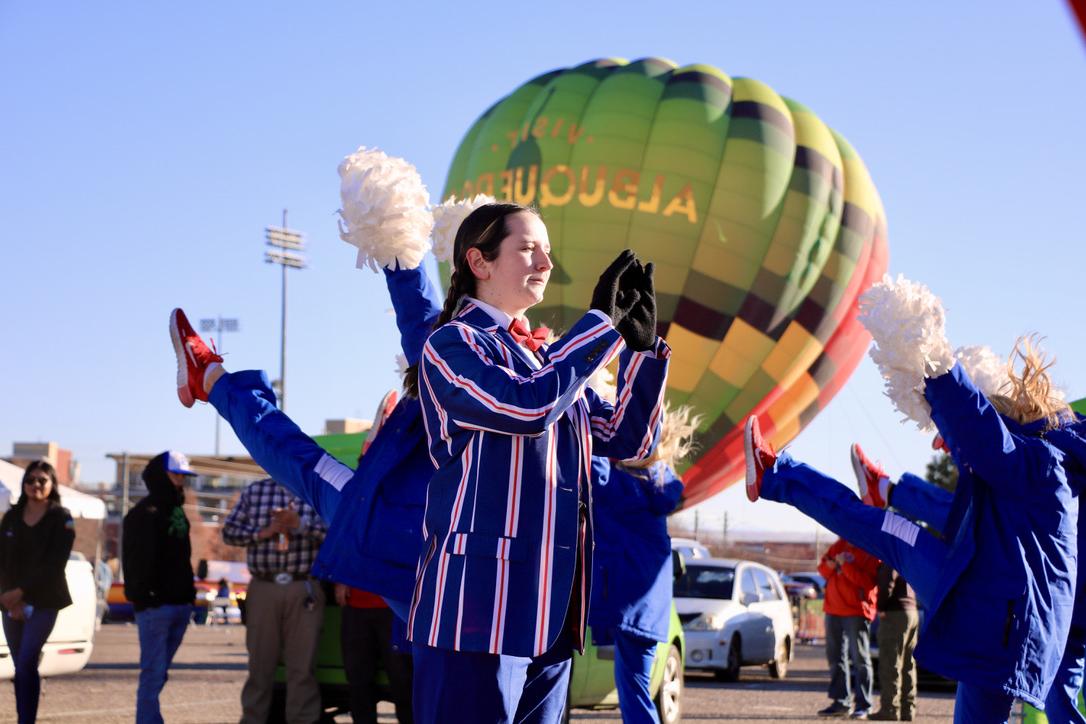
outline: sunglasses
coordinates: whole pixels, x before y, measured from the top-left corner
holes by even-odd
[[[51,483],[51,479],[47,477],[33,477],[27,479],[24,484],[28,485],[44,487],[50,483]]]

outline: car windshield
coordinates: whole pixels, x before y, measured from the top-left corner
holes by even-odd
[[[713,566],[704,566],[693,564],[687,564],[686,569],[682,576],[677,579],[674,586],[674,596],[689,598],[728,599],[732,598],[735,575],[735,569]]]

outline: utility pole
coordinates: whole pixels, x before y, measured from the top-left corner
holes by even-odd
[[[223,318],[219,316],[214,319],[200,319],[200,332],[205,333],[215,332],[214,339],[217,353],[222,354],[224,347],[222,336],[224,332],[236,332],[240,330],[237,318]],[[216,457],[220,455],[220,424],[221,416],[215,412],[215,438],[214,453]]]
[[[287,291],[287,268],[303,269],[306,267],[304,235],[287,227],[287,210],[284,208],[282,216],[282,227],[265,227],[265,239],[268,246],[275,247],[277,251],[265,251],[265,263],[280,264],[282,273],[281,292],[281,345],[279,387],[278,396],[280,409],[285,411],[286,384],[285,380],[286,370]]]

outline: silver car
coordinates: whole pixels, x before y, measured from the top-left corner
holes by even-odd
[[[789,601],[777,573],[768,567],[749,561],[725,559],[696,559],[685,561],[685,572],[675,580],[674,602],[684,629],[687,647],[686,668],[712,670],[719,680],[737,681],[742,666],[768,665],[770,676],[783,679],[792,655],[794,624]]]

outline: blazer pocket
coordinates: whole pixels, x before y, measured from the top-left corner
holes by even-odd
[[[527,559],[528,552],[525,541],[515,538],[474,533],[451,533],[446,543],[445,552],[449,554],[485,557],[514,561],[523,561]]]

